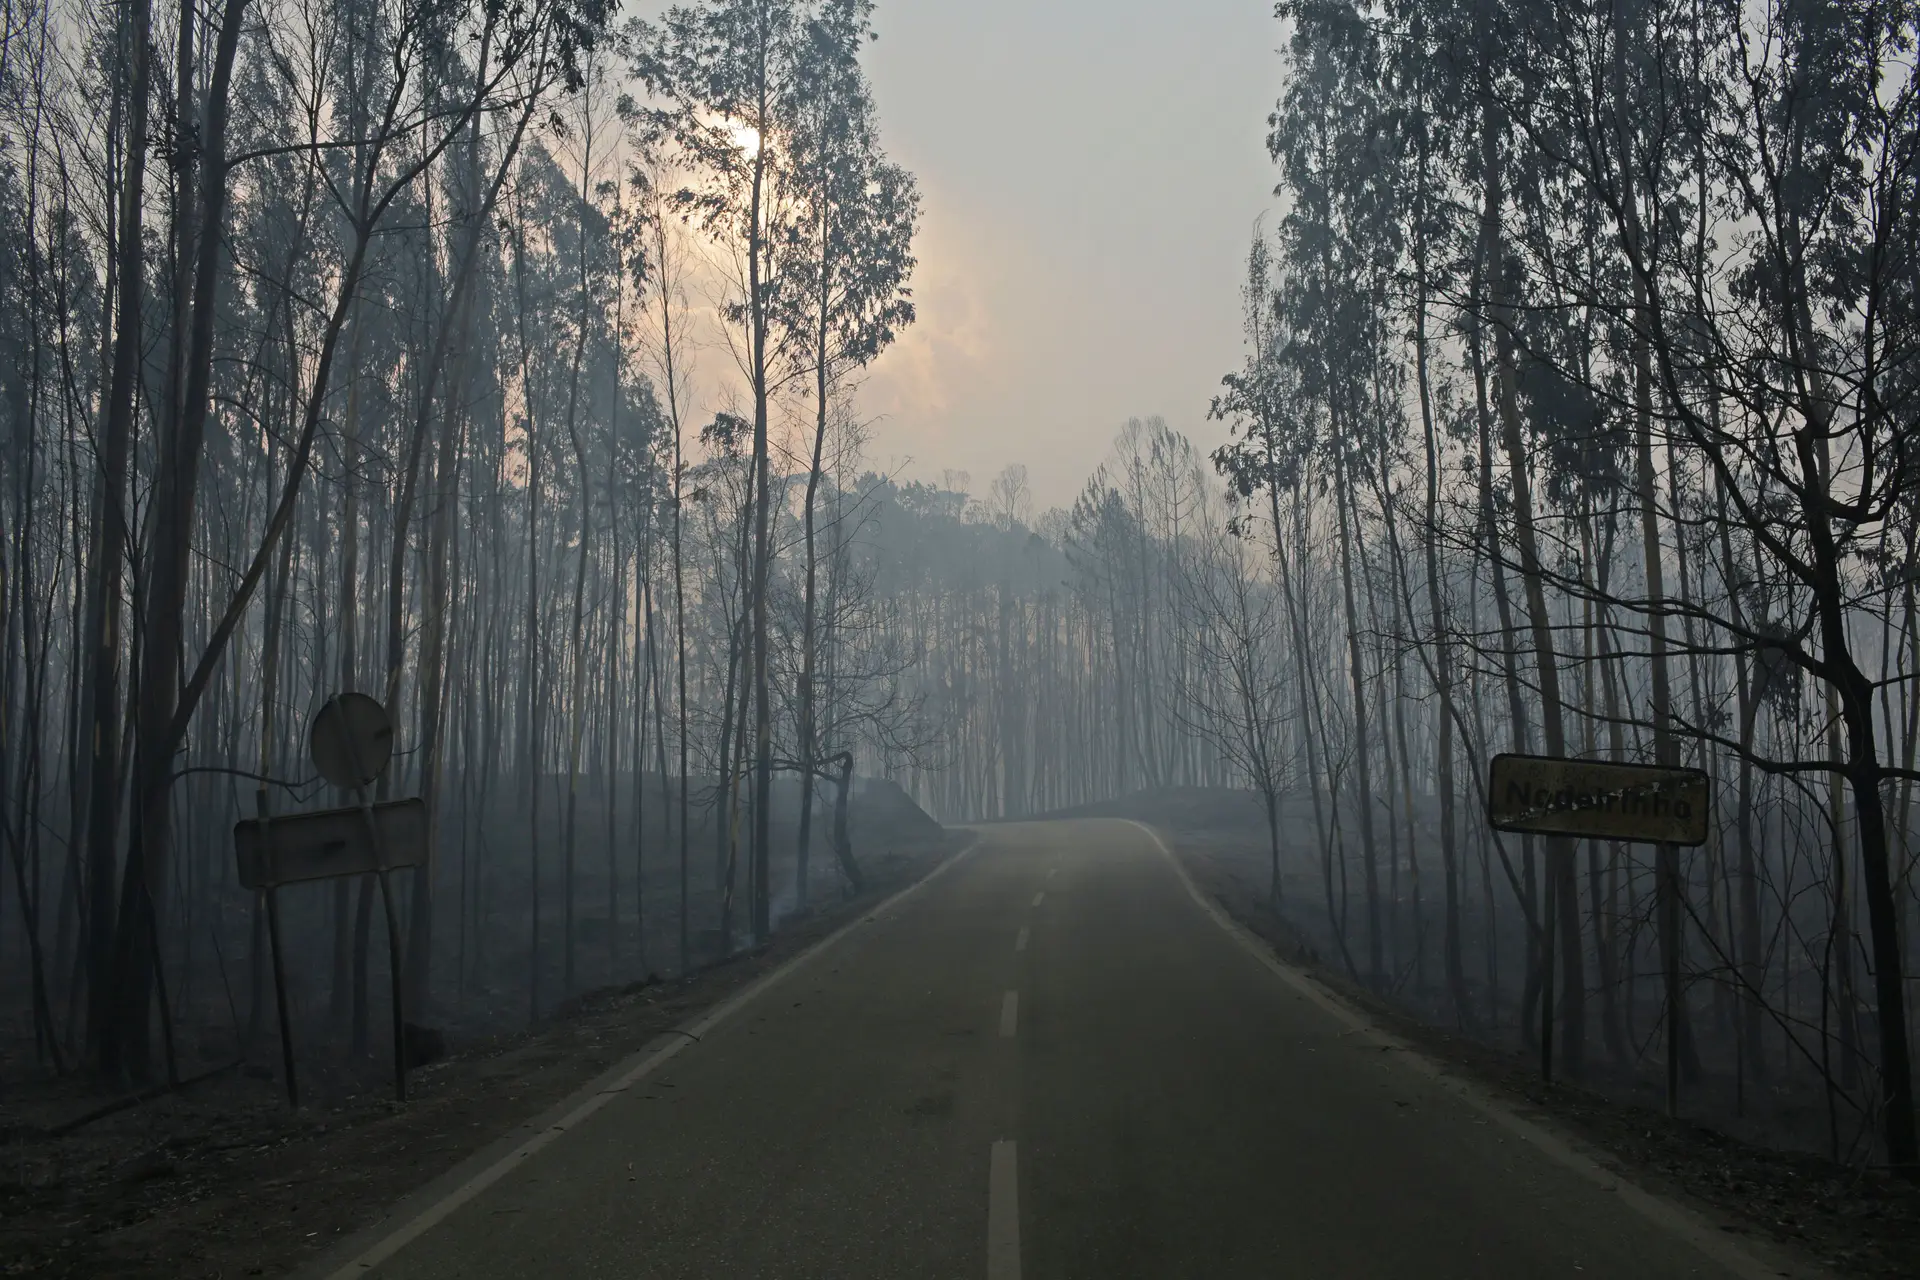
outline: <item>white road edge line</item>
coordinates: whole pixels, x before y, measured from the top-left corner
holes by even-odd
[[[987,1280],[1021,1280],[1021,1264],[1018,1199],[1018,1170],[1016,1141],[1009,1139],[992,1142],[990,1157],[988,1219],[987,1230]]]
[[[1016,1035],[1018,1010],[1018,991],[1006,991],[1003,996],[999,1025],[999,1033],[1002,1038],[1011,1038]]]
[[[364,1248],[343,1264],[320,1273],[330,1280],[356,1280],[387,1260],[568,1131],[585,1121],[621,1093],[658,1070],[695,1040],[705,1036],[759,996],[832,947],[858,926],[884,917],[899,904],[972,853],[980,844],[979,837],[921,878],[850,921],[722,1002],[693,1024],[658,1038],[666,1042],[656,1049],[643,1049],[563,1102],[561,1118],[539,1117],[524,1127],[539,1126],[538,1132],[421,1208],[397,1228]]]
[[[1024,952],[1027,948],[1030,936],[1030,927],[1022,926],[1019,931],[1014,948],[1016,952]]]
[[[1040,906],[1045,896],[1045,891],[1037,892],[1032,901],[1032,906],[1036,908]]]
[[[1377,1044],[1395,1049],[1394,1060],[1429,1077],[1475,1110],[1565,1168],[1618,1195],[1622,1203],[1745,1280],[1769,1280],[1778,1276],[1817,1277],[1829,1274],[1768,1250],[1763,1253],[1738,1243],[1697,1211],[1647,1190],[1621,1176],[1567,1138],[1517,1113],[1503,1100],[1475,1083],[1456,1075],[1412,1045],[1389,1032],[1313,978],[1281,960],[1264,940],[1244,927],[1199,888],[1157,830],[1144,823],[1123,819],[1146,834],[1177,874],[1192,899],[1225,932],[1292,989],[1357,1032],[1371,1036]]]

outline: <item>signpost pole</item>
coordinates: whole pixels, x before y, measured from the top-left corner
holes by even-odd
[[[404,1103],[407,1099],[405,1067],[404,1022],[402,1001],[403,975],[397,931],[397,924],[387,869],[383,866],[376,874],[378,878],[389,940],[394,1063],[396,1099]]]
[[[290,1106],[296,1109],[300,1106],[283,962],[276,888],[269,887],[263,890],[267,920],[270,952],[286,1086]]]
[[[426,806],[420,799],[374,804],[367,785],[384,774],[392,753],[392,724],[383,707],[369,696],[348,693],[331,698],[317,711],[309,730],[310,750],[317,772],[331,784],[354,794],[357,803],[337,809],[287,815],[276,828],[263,785],[256,794],[257,818],[236,824],[234,834],[240,881],[264,896],[284,1070],[290,1106],[300,1106],[277,899],[282,883],[371,873],[378,878],[388,937],[395,1087],[398,1101],[406,1102],[405,971],[389,873],[396,866],[423,867],[426,856]]]
[[[1665,964],[1667,1108],[1670,1115],[1678,1115],[1683,1027],[1679,950],[1683,935],[1679,907],[1678,848],[1708,842],[1712,780],[1700,769],[1501,753],[1490,761],[1487,798],[1492,829],[1548,836],[1546,914],[1535,935],[1546,943],[1541,961],[1541,1075],[1552,1080],[1553,978],[1559,872],[1564,858],[1569,889],[1573,883],[1573,838],[1607,838],[1656,846],[1656,881],[1660,900],[1657,925]],[[1577,894],[1568,908],[1577,908]]]
[[[277,1017],[289,1106],[298,1109],[299,1101],[290,1019],[285,980],[276,890],[271,886],[274,864],[271,821],[266,789],[263,784],[256,792],[256,803],[264,860],[269,871],[268,887],[263,890],[268,929],[270,958],[275,992]]]
[[[1678,849],[1674,844],[1663,843],[1658,846],[1658,863],[1664,889],[1660,923],[1666,960],[1664,977],[1666,1014],[1665,1025],[1666,1107],[1669,1118],[1679,1115],[1681,1007],[1682,991],[1678,950],[1680,931],[1678,904]]]
[[[403,994],[404,978],[396,914],[393,903],[386,851],[365,782],[355,788],[378,868],[377,874],[389,944],[389,955],[395,1090],[396,1100],[403,1103],[407,1101]],[[357,774],[365,777],[357,746],[349,739],[346,744]]]
[[[1545,881],[1543,899],[1544,919],[1537,933],[1543,952],[1541,960],[1540,1030],[1541,1076],[1544,1082],[1551,1083],[1553,1076],[1554,1003],[1553,986],[1555,967],[1555,925],[1557,869],[1555,863],[1558,841],[1550,838],[1546,842],[1544,865]]]

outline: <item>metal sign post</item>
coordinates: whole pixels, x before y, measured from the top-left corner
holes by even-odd
[[[298,1109],[299,1099],[290,1018],[284,974],[276,885],[268,884],[258,890],[263,895],[276,1002],[276,1007],[283,1062],[283,1070],[290,1107]],[[271,860],[272,839],[270,819],[265,807],[264,788],[260,791],[258,832],[261,843]],[[244,872],[241,877],[242,883],[246,883]]]
[[[389,942],[392,1027],[396,1099],[406,1101],[403,986],[404,972],[390,880],[386,844],[367,788],[384,773],[391,759],[393,738],[391,722],[381,704],[365,694],[347,693],[333,697],[317,711],[310,732],[310,750],[317,769],[330,783],[355,792],[375,866]],[[423,851],[426,843],[424,829],[419,843]]]
[[[392,999],[395,1088],[398,1100],[406,1100],[402,953],[388,872],[397,867],[422,867],[427,863],[429,826],[426,802],[419,798],[375,803],[367,787],[383,774],[392,756],[392,727],[384,709],[375,699],[357,693],[331,697],[315,715],[309,734],[312,760],[324,779],[356,794],[357,805],[270,818],[263,806],[259,817],[235,825],[234,836],[240,883],[264,894],[289,1102],[299,1105],[277,909],[277,889],[284,884],[368,874],[378,877],[388,934]]]
[[[1492,758],[1487,795],[1490,825],[1498,831],[1655,844],[1658,848],[1656,876],[1663,892],[1662,947],[1670,958],[1666,973],[1668,1106],[1670,1114],[1677,1111],[1679,1002],[1681,996],[1678,974],[1678,847],[1703,845],[1708,839],[1711,796],[1710,776],[1698,769],[1568,759],[1507,753]],[[1543,1078],[1551,1079],[1554,918],[1557,907],[1554,869],[1549,866],[1545,889],[1546,902],[1544,976],[1541,989]]]

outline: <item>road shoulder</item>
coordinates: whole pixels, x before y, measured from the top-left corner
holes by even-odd
[[[1920,1274],[1920,1190],[1886,1177],[1859,1174],[1816,1158],[1750,1146],[1713,1130],[1563,1083],[1542,1084],[1532,1062],[1474,1039],[1421,1023],[1338,972],[1315,962],[1302,940],[1257,892],[1197,844],[1163,828],[1135,823],[1154,832],[1201,899],[1261,948],[1267,959],[1313,989],[1320,1001],[1385,1040],[1405,1047],[1477,1105],[1491,1106],[1520,1125],[1536,1128],[1599,1175],[1627,1183],[1683,1215],[1692,1229],[1734,1243],[1766,1268],[1758,1274],[1906,1277]]]

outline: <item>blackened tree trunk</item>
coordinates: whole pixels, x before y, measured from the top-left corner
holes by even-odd
[[[89,1044],[96,1062],[107,1075],[118,1075],[123,1068],[122,1040],[117,1027],[114,928],[121,790],[121,662],[124,565],[131,548],[131,523],[128,517],[128,471],[143,334],[144,279],[143,209],[148,127],[150,16],[148,0],[124,0],[120,12],[118,61],[126,82],[115,244],[117,305],[110,375],[99,438],[96,520],[89,550],[89,684],[91,761],[89,766],[88,843]]]
[[[1336,411],[1331,418],[1335,464],[1334,483],[1340,535],[1340,554],[1355,737],[1356,805],[1360,829],[1368,915],[1368,979],[1378,985],[1384,981],[1379,874],[1373,819],[1373,796],[1366,700],[1366,680],[1352,567],[1352,543],[1358,532],[1350,518],[1349,468],[1345,456],[1346,444],[1340,432],[1347,425]]]

